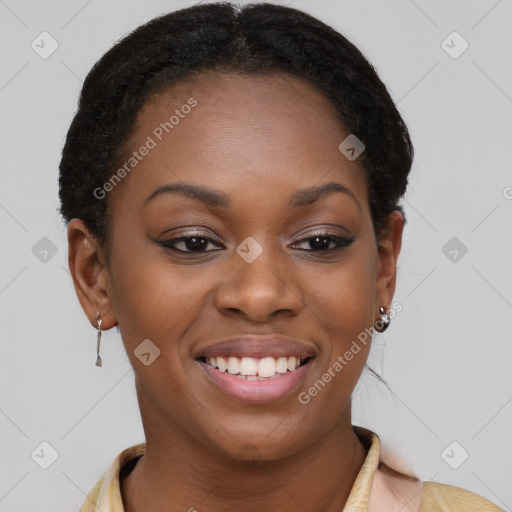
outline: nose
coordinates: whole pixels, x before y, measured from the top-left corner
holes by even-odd
[[[286,260],[287,256],[267,249],[262,252],[255,260],[249,263],[235,252],[233,256],[234,261],[231,269],[223,279],[218,287],[215,299],[216,308],[224,315],[243,316],[246,320],[256,323],[264,323],[274,319],[278,314],[293,316],[297,315],[300,311],[303,301],[300,288],[296,283],[292,264]]]

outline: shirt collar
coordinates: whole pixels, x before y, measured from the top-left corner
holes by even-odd
[[[79,512],[124,512],[120,486],[120,472],[125,465],[134,464],[137,458],[145,453],[146,443],[140,443],[125,449],[116,457],[89,493]],[[378,435],[365,428],[353,425],[354,432],[368,448],[368,453],[357,476],[346,503],[343,512],[367,512],[371,488],[374,476],[379,464],[380,449],[381,445]]]

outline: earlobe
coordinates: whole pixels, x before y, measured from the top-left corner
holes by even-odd
[[[73,219],[70,223],[67,231],[68,245],[68,262],[76,293],[81,305],[91,324],[96,327],[96,314],[100,312],[103,323],[102,329],[107,330],[117,324],[115,316],[112,309],[109,282],[109,275],[102,249],[96,239],[89,231],[81,219]]]

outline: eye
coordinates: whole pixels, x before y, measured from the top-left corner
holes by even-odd
[[[351,245],[355,239],[354,237],[347,237],[334,234],[326,230],[313,233],[310,237],[303,238],[294,244],[294,246],[298,244],[309,244],[310,249],[301,249],[310,252],[330,252]]]
[[[210,244],[219,247],[220,244],[210,237],[200,232],[190,232],[185,235],[157,242],[162,246],[178,252],[191,253],[197,253],[212,252],[220,249],[206,250],[206,249]],[[177,245],[181,243],[180,248]]]
[[[194,253],[199,254],[219,250],[222,248],[220,242],[202,232],[190,232],[180,236],[157,242],[162,246],[177,252],[184,253]],[[299,249],[309,252],[330,252],[350,245],[354,242],[355,238],[342,236],[338,234],[334,234],[327,230],[323,230],[314,233],[296,242],[293,246],[309,244],[309,248]],[[218,247],[209,250],[208,247]]]

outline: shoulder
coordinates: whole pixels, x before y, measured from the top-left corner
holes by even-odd
[[[144,454],[146,445],[145,443],[140,443],[125,449],[114,458],[109,466],[104,472],[101,477],[89,491],[85,500],[80,508],[80,512],[96,512],[100,510],[103,512],[109,512],[122,511],[122,500],[120,486],[120,479],[125,471],[130,469],[136,461],[138,457]]]
[[[454,512],[473,510],[481,512],[503,512],[503,509],[479,495],[461,488],[445,484],[434,482],[423,482],[423,489],[419,512],[443,512],[447,511]]]
[[[380,437],[370,430],[354,425],[354,430],[363,443],[369,446],[368,454],[354,485],[358,484],[362,491],[358,488],[354,490],[354,496],[352,502],[350,494],[348,503],[354,506],[354,499],[360,500],[356,503],[367,504],[367,512],[380,512],[384,510],[391,512],[504,512],[504,509],[475,493],[458,487],[431,481],[423,481],[415,475],[398,453],[389,449],[381,449]]]

